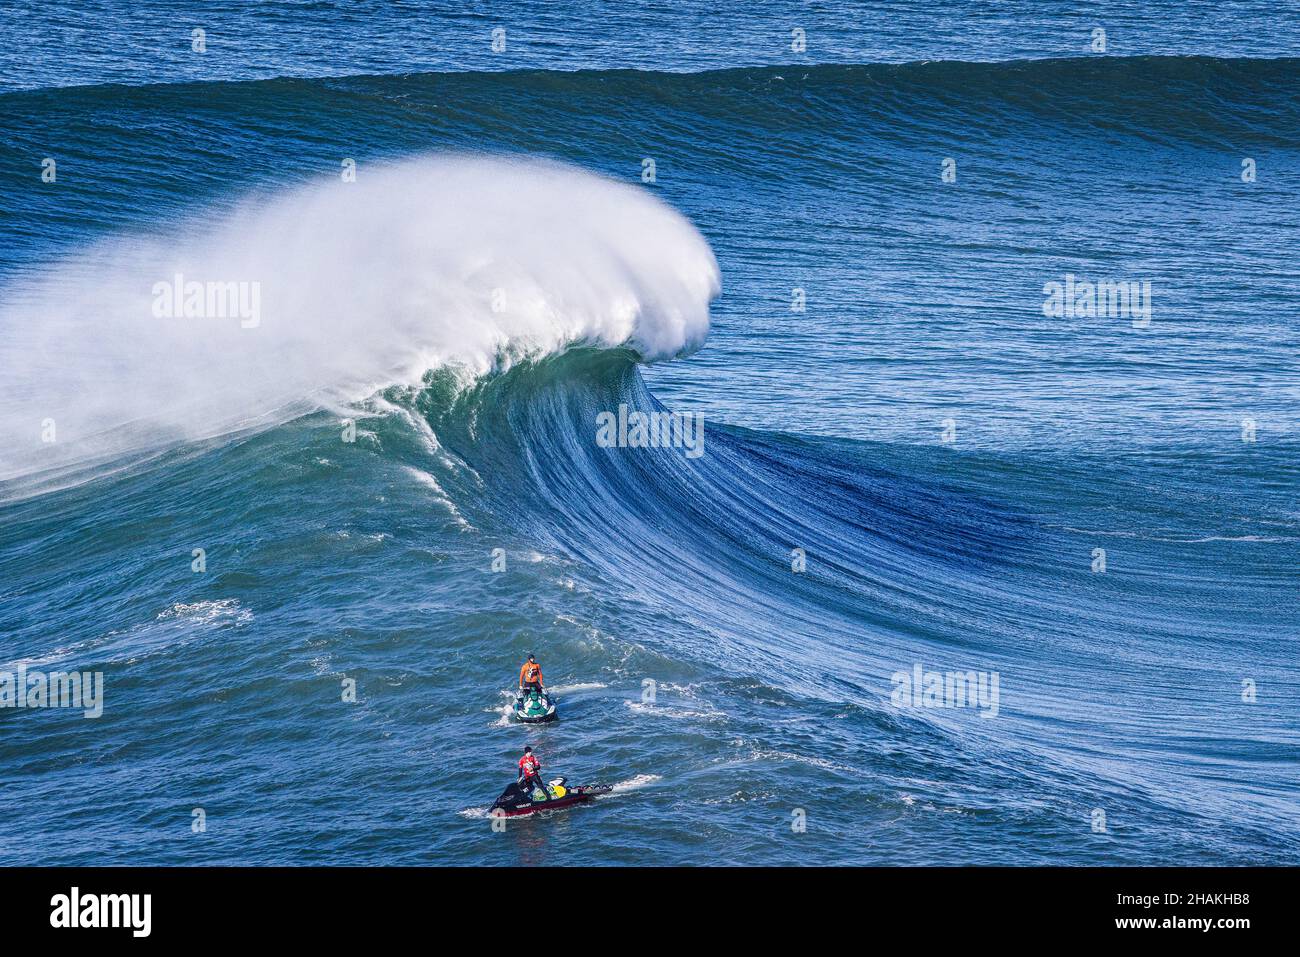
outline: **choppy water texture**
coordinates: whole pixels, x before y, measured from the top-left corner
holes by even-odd
[[[720,14],[701,5],[486,5],[459,12],[401,3],[211,4],[198,21],[172,3],[5,6],[0,32],[0,668],[103,670],[105,713],[0,710],[0,826],[4,863],[1244,864],[1300,862],[1297,453],[1300,274],[1300,17],[1292,4],[972,4],[949,16],[904,4]],[[618,787],[593,805],[492,830],[486,812],[528,742],[550,772]],[[152,316],[153,284],[185,276],[261,283],[260,323]],[[620,408],[703,414],[706,452],[598,447],[595,416]],[[1151,317],[1046,317],[1045,285],[1066,278],[1150,281]],[[998,708],[895,708],[892,675],[923,670],[997,673]],[[536,729],[509,722],[506,690],[531,650],[560,698],[561,720]],[[206,29],[207,53],[190,51],[190,28]],[[1107,53],[1089,52],[1094,27],[1107,29]]]

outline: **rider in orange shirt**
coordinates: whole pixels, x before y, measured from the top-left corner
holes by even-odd
[[[542,685],[542,670],[535,660],[534,656],[530,653],[525,664],[521,667],[519,681],[519,691],[522,696],[535,688],[540,694],[543,690]]]

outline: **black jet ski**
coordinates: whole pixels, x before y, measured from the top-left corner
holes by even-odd
[[[613,787],[606,785],[587,785],[568,787],[565,778],[561,777],[553,780],[543,787],[539,787],[529,790],[517,782],[511,783],[492,806],[492,813],[502,812],[506,816],[518,816],[540,811],[563,808],[587,801],[599,795],[610,793]]]
[[[556,701],[547,694],[531,688],[528,693],[518,696],[515,703],[515,715],[518,720],[525,723],[540,723],[552,720],[556,717]]]

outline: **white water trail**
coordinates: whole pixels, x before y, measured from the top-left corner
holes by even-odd
[[[570,684],[559,684],[552,686],[548,685],[547,690],[552,694],[557,696],[584,691],[601,689],[607,687],[606,683],[598,682],[577,682]]]
[[[613,784],[611,792],[607,796],[611,796],[637,790],[650,785],[662,779],[662,775],[648,774],[640,774],[629,779]]]
[[[139,456],[171,445],[274,425],[319,408],[340,410],[390,384],[418,384],[426,370],[451,366],[471,377],[577,345],[632,348],[650,362],[698,349],[708,333],[708,305],[721,289],[718,267],[707,242],[684,217],[639,188],[546,160],[437,155],[359,169],[355,183],[337,179],[247,199],[227,214],[200,213],[161,232],[114,237],[50,266],[43,275],[0,289],[0,482],[80,464],[91,475],[124,456]],[[187,303],[200,282],[202,315],[166,316],[165,304]],[[243,292],[245,309],[226,308],[206,293],[223,289]]]

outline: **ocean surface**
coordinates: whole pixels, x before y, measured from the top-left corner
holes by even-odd
[[[0,707],[0,864],[949,864],[1300,864],[1300,6],[1257,3],[758,4],[744,13],[716,4],[267,2],[179,3],[6,3],[0,14],[0,706],[6,673],[102,672],[102,710]],[[530,743],[550,775],[616,787],[591,805],[494,826],[488,811]],[[598,418],[621,409],[703,423],[703,449],[598,442]],[[559,698],[559,721],[527,728],[509,720],[510,690],[529,651]],[[975,701],[899,693],[903,679],[975,674],[988,694]],[[183,289],[194,281],[236,289],[232,307],[185,314]],[[1085,284],[1122,284],[1126,298],[1086,309]]]

